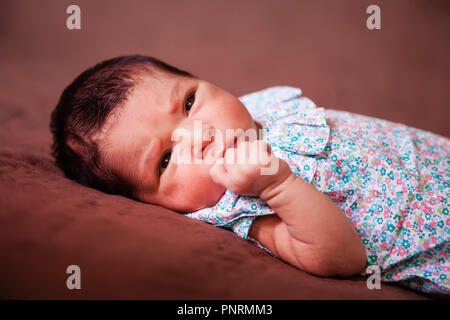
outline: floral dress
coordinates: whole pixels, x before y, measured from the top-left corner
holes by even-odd
[[[263,126],[264,139],[271,147],[274,154],[287,162],[294,173],[314,186],[336,203],[351,222],[358,233],[366,250],[368,263],[362,275],[372,274],[374,266],[380,267],[382,281],[396,282],[421,292],[450,294],[450,219],[449,212],[450,140],[445,137],[404,125],[366,116],[335,110],[319,108],[308,98],[301,96],[301,89],[282,86],[266,89],[239,97],[255,120]],[[185,216],[230,229],[242,238],[252,241],[272,255],[269,250],[248,235],[251,224],[257,216],[276,213],[266,203],[257,197],[239,195],[227,190],[218,203],[214,206],[186,214]]]

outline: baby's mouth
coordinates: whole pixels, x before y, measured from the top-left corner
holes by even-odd
[[[238,137],[236,136],[235,136],[227,142],[223,151],[223,152],[222,156],[224,157],[227,150],[231,148],[237,148],[238,141]]]
[[[217,143],[211,142],[213,143],[210,143],[202,149],[202,160],[209,160],[214,161],[218,158],[224,154],[227,148],[223,148],[223,144],[219,143],[215,142]]]
[[[236,137],[232,137],[227,141],[223,142],[219,142],[218,140],[212,142],[203,147],[202,152],[202,159],[205,160],[210,160],[214,161],[225,156],[226,151],[230,148],[236,148],[237,146],[238,138]]]
[[[227,150],[231,148],[236,148],[239,144],[241,136],[239,135],[232,135],[226,136],[224,140],[218,139],[212,139],[212,141],[202,148],[202,160],[209,161],[213,162],[220,158],[224,158]]]

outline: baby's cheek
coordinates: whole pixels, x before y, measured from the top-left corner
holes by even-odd
[[[216,184],[209,175],[209,168],[200,166],[195,166],[183,172],[183,177],[179,181],[183,181],[183,198],[187,201],[189,201],[191,206],[197,208],[197,210],[213,205],[217,202],[226,190],[223,186]]]

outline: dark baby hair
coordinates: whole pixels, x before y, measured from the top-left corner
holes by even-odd
[[[158,59],[148,56],[130,55],[118,57],[101,62],[83,72],[69,85],[64,90],[51,116],[50,128],[53,136],[52,153],[57,165],[61,168],[67,177],[81,184],[112,194],[116,194],[133,197],[134,189],[131,183],[108,168],[102,160],[100,141],[95,141],[88,137],[100,130],[111,113],[118,107],[123,104],[134,87],[137,80],[134,76],[140,72],[162,71],[171,74],[189,77],[193,77],[190,73],[173,67]]]

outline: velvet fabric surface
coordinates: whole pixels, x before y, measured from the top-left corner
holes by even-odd
[[[366,25],[368,1],[182,1],[76,1],[81,9],[81,30],[68,30],[66,24],[68,1],[18,1],[6,0],[0,6],[0,230],[0,298],[39,299],[108,299],[112,298],[135,299],[424,299],[428,297],[392,284],[382,283],[380,290],[368,290],[365,278],[336,279],[315,277],[272,257],[251,243],[239,238],[229,231],[190,219],[167,209],[118,196],[108,195],[68,180],[53,163],[50,153],[49,117],[63,89],[83,70],[104,59],[127,54],[152,55],[209,81],[237,96],[276,85],[287,85],[298,87],[319,106],[359,113],[409,125],[446,136],[450,135],[448,102],[450,98],[449,84],[450,26],[449,2],[443,1],[376,1],[381,9],[381,30],[367,30]],[[66,267],[77,264],[81,269],[81,290],[68,290]]]

